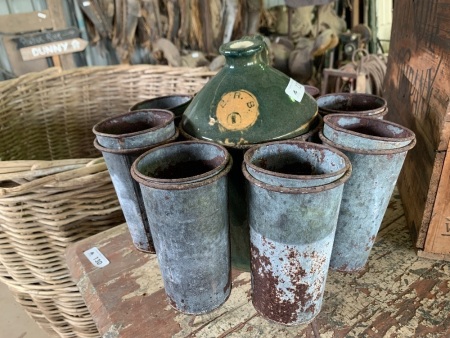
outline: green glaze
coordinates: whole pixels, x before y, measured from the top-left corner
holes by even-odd
[[[250,271],[250,243],[247,213],[248,204],[246,189],[246,181],[241,170],[244,152],[253,144],[276,140],[289,139],[305,134],[317,123],[317,102],[306,92],[299,103],[284,92],[291,79],[284,74],[269,66],[267,48],[261,37],[248,37],[225,44],[219,50],[226,58],[226,66],[216,74],[194,98],[182,115],[181,131],[194,139],[208,140],[225,145],[233,159],[233,165],[228,177],[228,201],[232,266],[245,271]],[[234,117],[243,119],[239,123],[233,124]]]
[[[310,95],[305,92],[299,103],[294,98],[300,99],[300,97],[287,95],[285,90],[292,79],[269,65],[266,44],[260,36],[247,37],[222,45],[219,52],[226,57],[226,64],[222,70],[214,76],[194,98],[183,114],[182,121],[182,128],[188,134],[196,138],[213,141],[228,146],[242,146],[276,140],[289,139],[303,134],[307,132],[317,113],[317,103]]]

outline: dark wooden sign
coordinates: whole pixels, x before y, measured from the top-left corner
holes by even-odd
[[[66,29],[49,31],[28,34],[24,34],[14,39],[17,44],[17,48],[19,49],[32,46],[46,44],[66,40],[74,39],[80,37],[80,31],[76,27],[71,27]]]

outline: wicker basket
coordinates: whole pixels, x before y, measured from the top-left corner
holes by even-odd
[[[94,136],[91,129],[94,124],[105,117],[124,112],[132,105],[144,99],[177,93],[195,93],[206,83],[211,74],[202,69],[174,68],[163,66],[110,66],[104,67],[80,68],[68,71],[52,68],[42,72],[27,74],[17,79],[0,82],[0,267],[0,280],[8,286],[17,300],[44,330],[53,336],[70,337],[97,337],[98,333],[94,323],[76,286],[70,278],[64,258],[64,251],[68,244],[87,237],[123,222],[123,217],[105,163],[93,145]]]

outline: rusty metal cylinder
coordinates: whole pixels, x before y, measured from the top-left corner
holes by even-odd
[[[350,114],[358,116],[368,116],[382,119],[384,115],[386,115],[388,111],[387,106],[387,101],[383,98],[376,95],[360,93],[333,93],[322,95],[316,98],[320,115],[325,116],[331,114]]]
[[[324,131],[319,134],[323,143],[336,148],[346,154],[352,163],[353,171],[352,176],[345,186],[341,206],[330,265],[332,269],[345,272],[359,271],[365,267],[389,202],[393,190],[407,153],[415,144],[415,135],[411,130],[394,123],[370,117],[359,117],[343,114],[324,117]]]
[[[319,145],[295,141],[286,141],[282,143],[268,143],[264,146],[250,148],[244,155],[244,161],[247,171],[256,179],[273,186],[298,188],[320,186],[335,181],[344,175],[351,167],[350,161],[341,152]]]
[[[246,154],[242,168],[244,175],[248,182],[248,209],[250,229],[252,292],[252,301],[257,312],[267,319],[286,325],[298,325],[310,322],[317,316],[321,308],[339,210],[344,184],[351,175],[351,167],[347,158],[340,152],[329,147],[306,142],[287,141],[264,144],[250,149]],[[256,178],[246,169],[252,166],[261,166],[265,175]],[[326,156],[334,156],[334,161],[328,161]],[[292,180],[290,186],[285,185],[286,179]],[[267,162],[258,153],[267,155]],[[329,165],[336,160],[341,165]],[[324,178],[323,185],[319,180],[320,175]],[[316,183],[308,184],[308,177]],[[341,174],[342,167],[347,169]],[[272,163],[269,167],[264,163]],[[278,177],[281,181],[276,183]]]
[[[155,254],[155,250],[143,203],[140,189],[138,183],[132,179],[130,172],[131,166],[135,159],[143,153],[153,147],[174,141],[178,136],[178,132],[174,125],[174,115],[170,111],[162,110],[149,110],[145,111],[138,111],[114,116],[101,121],[92,128],[96,138],[93,145],[101,151],[111,177],[112,182],[119,200],[134,246],[141,251]]]
[[[171,94],[173,95],[159,96],[136,103],[128,110],[133,111],[147,109],[165,109],[171,111],[175,116],[175,123],[177,126],[181,119],[183,113],[190,103],[192,101],[193,95],[187,94]]]
[[[93,127],[93,131],[99,144],[103,147],[114,149],[131,149],[142,148],[161,143],[174,136],[176,129],[174,125],[174,115],[170,111],[162,109],[150,109],[146,110],[135,111],[113,116],[103,120],[98,123]]]
[[[190,314],[199,314],[208,312],[220,306],[228,297],[231,289],[229,226],[227,204],[227,175],[232,165],[231,157],[225,148],[213,143],[202,141],[184,141],[155,148],[140,156],[132,166],[132,175],[140,184],[165,288],[170,304],[179,311]]]

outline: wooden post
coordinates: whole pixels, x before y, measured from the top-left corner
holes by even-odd
[[[360,23],[359,19],[360,7],[360,0],[352,0],[352,27],[354,27]]]
[[[47,5],[49,9],[52,23],[54,30],[63,29],[69,27],[65,19],[64,12],[62,0],[47,0]],[[60,60],[60,64],[63,69],[69,69],[76,68],[77,66],[73,55],[59,55]]]
[[[53,65],[56,67],[61,67],[61,61],[60,56],[57,55],[52,57]]]
[[[450,199],[449,201],[450,193],[450,144],[446,153],[443,167],[437,190],[435,202],[428,231],[425,242],[424,251],[434,253],[448,253],[448,259],[450,259],[450,251],[449,247],[450,239]]]

